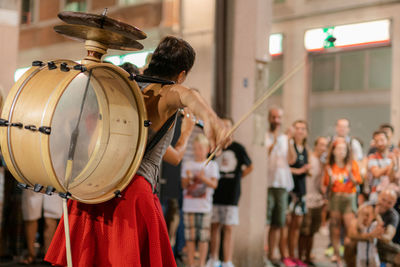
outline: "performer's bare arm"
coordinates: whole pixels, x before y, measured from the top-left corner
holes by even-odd
[[[188,107],[194,114],[197,118],[203,120],[204,124],[204,132],[210,142],[211,151],[215,149],[216,145],[220,145],[225,148],[231,141],[231,138],[225,138],[229,130],[222,121],[200,95],[198,92],[177,84],[172,86],[164,86],[161,93],[167,110],[174,111],[179,108]]]

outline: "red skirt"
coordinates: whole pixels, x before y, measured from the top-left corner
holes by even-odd
[[[104,266],[155,267],[176,267],[168,235],[159,200],[152,192],[150,184],[141,176],[136,175],[128,186],[122,193],[122,198],[115,198],[101,204],[86,204],[71,200],[68,202],[71,248],[73,266],[98,267]],[[46,255],[45,260],[57,266],[67,266],[66,258],[64,224],[62,218]]]

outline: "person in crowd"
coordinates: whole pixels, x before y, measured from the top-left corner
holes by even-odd
[[[350,223],[348,231],[348,235],[351,240],[355,245],[355,249],[353,255],[357,255],[353,258],[356,258],[356,264],[353,262],[347,262],[347,266],[368,267],[380,267],[380,261],[377,248],[377,241],[382,235],[384,231],[382,219],[375,214],[374,207],[369,203],[365,203],[359,207],[357,214],[357,218],[354,218]]]
[[[380,131],[384,131],[386,133],[388,141],[388,148],[390,152],[393,152],[396,146],[394,144],[392,139],[394,132],[394,127],[389,123],[383,123],[385,124],[381,124],[379,128]],[[373,144],[370,148],[368,152],[368,155],[375,153],[377,150],[376,146],[374,141],[371,143]]]
[[[373,133],[373,138],[375,145],[375,152],[369,155],[368,160],[368,170],[371,174],[370,189],[370,194],[369,199],[376,202],[378,193],[388,187],[390,183],[394,181],[395,172],[397,167],[395,164],[396,161],[394,153],[389,152],[388,142],[388,138],[386,132],[382,130],[378,130]]]
[[[331,239],[334,250],[335,259],[338,266],[343,266],[339,251],[340,245],[340,238],[343,222],[346,230],[349,227],[351,220],[354,219],[354,213],[356,210],[356,186],[362,182],[359,171],[357,162],[353,159],[348,142],[343,138],[336,138],[331,145],[328,155],[325,170],[325,174],[323,180],[323,191],[329,193],[330,226]]]
[[[295,163],[289,165],[292,174],[294,185],[294,189],[290,193],[290,198],[289,211],[287,223],[288,231],[288,246],[290,259],[298,266],[308,266],[299,259],[302,257],[296,257],[294,252],[298,249],[299,236],[304,214],[306,213],[306,205],[305,201],[306,189],[306,177],[310,167],[309,162],[309,158],[307,146],[308,125],[306,121],[302,120],[297,120],[292,124],[293,130],[293,137],[289,141],[289,149],[290,153],[296,155]]]
[[[333,142],[337,137],[344,138],[347,143],[349,144],[354,161],[355,159],[358,163],[359,162],[363,159],[363,153],[362,148],[360,143],[357,139],[352,137],[349,135],[350,131],[350,121],[345,118],[341,118],[336,121],[335,129],[336,133],[336,134],[332,139]]]
[[[269,225],[268,238],[268,255],[266,260],[267,265],[277,262],[273,258],[273,254],[279,243],[279,247],[281,256],[282,263],[286,266],[292,267],[297,265],[289,258],[287,248],[287,234],[285,231],[286,217],[286,213],[288,206],[288,194],[293,188],[293,179],[290,171],[289,164],[293,164],[296,159],[296,155],[289,154],[288,146],[289,139],[287,135],[282,134],[282,119],[283,113],[282,109],[275,107],[271,107],[268,115],[269,129],[266,138],[266,147],[268,160],[267,163],[267,183],[268,187],[267,198],[267,225]]]
[[[216,161],[210,161],[209,165],[205,165],[209,151],[209,144],[208,140],[203,134],[199,134],[194,141],[194,151],[195,161],[184,162],[181,170],[182,186],[184,190],[183,207],[184,216],[185,236],[188,255],[188,267],[194,267],[194,258],[196,247],[196,242],[198,242],[199,252],[199,266],[204,267],[208,250],[208,245],[210,238],[211,214],[214,189],[218,187],[219,171]]]
[[[380,215],[382,219],[384,228],[384,233],[380,237],[377,244],[379,256],[382,263],[390,263],[396,266],[400,266],[400,245],[396,244],[392,242],[394,235],[395,237],[396,230],[399,224],[399,214],[394,208],[395,202],[396,204],[397,195],[395,191],[391,189],[386,189],[379,193],[377,201],[375,207],[375,213]]]
[[[249,174],[253,169],[252,163],[244,147],[237,142],[233,142],[228,148],[224,149],[222,153],[216,160],[218,164],[220,172],[220,177],[217,188],[214,193],[211,231],[210,252],[210,258],[206,267],[219,267],[221,263],[218,258],[220,245],[220,235],[221,227],[223,230],[223,258],[222,267],[233,267],[232,259],[233,251],[233,236],[234,226],[239,225],[239,212],[238,207],[241,191],[241,179]],[[231,119],[224,119],[224,123],[231,129],[233,123]]]
[[[25,234],[28,251],[28,255],[19,262],[24,265],[32,265],[36,260],[36,253],[34,244],[36,240],[38,229],[38,222],[42,215],[43,214],[45,224],[43,236],[44,238],[44,253],[46,253],[49,247],[57,226],[58,221],[62,215],[62,199],[57,195],[48,195],[35,192],[32,190],[23,190],[22,195],[22,212],[25,228]]]
[[[306,192],[305,199],[307,211],[304,217],[301,229],[298,248],[299,250],[300,259],[305,259],[305,263],[309,266],[315,266],[311,258],[311,253],[314,241],[314,235],[318,232],[321,225],[322,217],[322,211],[324,203],[324,197],[322,194],[321,186],[323,173],[323,167],[322,158],[327,150],[328,140],[326,137],[319,137],[315,140],[313,152],[310,155],[309,161],[310,167],[306,179]]]

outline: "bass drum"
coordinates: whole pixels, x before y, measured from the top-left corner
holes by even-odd
[[[6,164],[16,179],[24,185],[34,188],[34,191],[68,193],[71,198],[85,203],[99,203],[109,200],[128,185],[138,168],[144,153],[147,136],[146,120],[147,116],[143,96],[135,81],[130,81],[128,73],[120,68],[108,63],[94,63],[87,65],[80,65],[70,60],[58,60],[46,65],[39,62],[22,76],[12,88],[5,102],[2,114],[3,122],[1,129],[1,147]]]

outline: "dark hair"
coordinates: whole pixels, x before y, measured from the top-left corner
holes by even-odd
[[[383,134],[386,138],[387,140],[388,138],[387,133],[385,131],[381,130],[376,130],[373,134],[373,138],[377,135]]]
[[[148,67],[144,72],[145,75],[153,76],[161,78],[171,79],[172,80],[183,71],[189,72],[194,64],[195,57],[195,53],[194,49],[190,45],[190,44],[182,39],[171,36],[167,36],[161,41],[154,52],[151,60]]]
[[[394,132],[394,127],[389,123],[383,123],[385,124],[381,124],[379,128],[380,129],[382,129],[389,128],[393,134]]]
[[[129,62],[126,62],[121,65],[118,66],[122,68],[126,71],[131,74],[138,75],[140,73],[138,67],[135,65]]]
[[[344,143],[346,146],[347,153],[344,159],[345,166],[346,165],[350,164],[352,159],[352,155],[350,147],[348,143],[342,138],[338,139],[340,138],[337,139],[331,143],[328,154],[327,159],[327,164],[331,166],[335,163],[335,157],[333,152],[336,146],[340,143]]]

